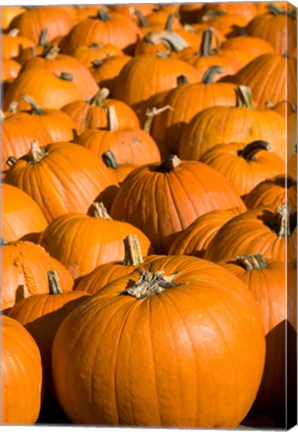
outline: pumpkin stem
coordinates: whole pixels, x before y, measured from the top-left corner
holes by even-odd
[[[10,36],[14,37],[18,36],[18,35],[20,31],[20,29],[16,28],[12,28],[14,29],[10,29],[7,34]]]
[[[198,53],[197,54],[198,57],[207,57],[212,55],[212,50],[211,46],[212,42],[212,37],[214,32],[211,28],[204,31],[203,34],[201,45]]]
[[[172,31],[173,27],[173,21],[176,15],[175,13],[170,13],[167,18],[165,26],[165,30],[170,31]]]
[[[224,68],[221,66],[211,66],[211,67],[207,69],[207,70],[204,74],[201,82],[204,84],[214,83],[214,78],[216,74],[222,73],[224,72]]]
[[[61,72],[61,73],[59,77],[59,78],[64,80],[67,81],[72,82],[73,80],[73,75],[71,73],[65,72]]]
[[[143,259],[142,255],[141,248],[138,238],[136,235],[128,235],[124,240],[125,255],[124,262],[123,261],[124,266],[135,266],[135,265],[143,263]]]
[[[13,114],[17,113],[17,109],[19,102],[15,100],[16,101],[12,101],[9,105],[8,110],[8,112]]]
[[[9,241],[7,239],[0,237],[0,244],[1,246],[6,245],[10,244],[9,243]]]
[[[119,130],[118,118],[117,115],[116,111],[115,106],[108,106],[107,109],[108,128],[109,131],[113,131],[114,132]]]
[[[168,110],[169,109],[173,111],[175,110],[169,105],[165,105],[167,106],[160,108],[153,107],[152,109],[147,109],[146,114],[146,119],[143,128],[143,130],[150,134],[151,130],[151,127],[153,119],[156,115],[158,115],[164,111]]]
[[[248,254],[246,255],[236,256],[237,263],[241,265],[246,271],[259,270],[264,269],[268,267],[266,262],[262,254]]]
[[[6,120],[5,119],[5,115],[2,109],[0,109],[0,121]]]
[[[52,60],[56,59],[58,52],[59,54],[60,49],[58,46],[54,45],[53,46],[49,45],[50,46],[45,46],[43,51],[41,55],[41,57],[46,58],[44,59]]]
[[[105,106],[105,102],[108,97],[110,93],[110,90],[107,88],[103,88],[89,101],[90,105],[97,107],[103,107]]]
[[[17,161],[17,160],[14,156],[10,156],[6,161],[5,163],[10,167],[12,167]]]
[[[158,51],[157,53],[159,57],[168,57],[173,48],[177,52],[178,52],[185,48],[189,46],[187,42],[178,34],[168,30],[164,30],[160,31],[155,31],[147,33],[144,38],[145,41],[155,45],[162,43],[168,48],[167,52],[162,52]]]
[[[38,41],[38,45],[41,46],[46,46],[48,44],[47,39],[47,30],[48,32],[47,28],[44,28],[40,33]]]
[[[102,47],[102,45],[98,43],[94,42],[90,44],[89,43],[88,48],[90,48],[92,50],[101,49]]]
[[[92,205],[94,217],[101,218],[108,220],[112,220],[112,219],[108,213],[108,212],[103,203],[102,202],[98,203],[99,202],[94,202]]]
[[[164,274],[164,271],[159,271],[154,274],[149,271],[141,271],[141,275],[139,279],[133,285],[126,288],[127,289],[121,293],[134,297],[139,300],[158,294],[167,289],[178,286],[173,280],[177,274],[173,274],[168,276]]]
[[[30,152],[29,153],[29,157],[30,163],[36,164],[37,163],[41,161],[46,155],[47,154],[44,149],[40,148],[39,143],[35,140],[33,140],[31,144]]]
[[[141,12],[141,11],[135,8],[131,8],[131,12],[137,17],[139,21],[139,25],[141,28],[148,27],[149,25],[144,16]]]
[[[177,155],[168,155],[165,160],[158,166],[156,170],[162,172],[170,172],[176,168],[181,164],[181,160],[179,159]]]
[[[22,97],[29,105],[30,103],[31,109],[31,113],[34,115],[44,115],[45,113],[42,109],[33,98],[27,95],[23,95]]]
[[[60,281],[57,272],[54,270],[50,270],[47,272],[49,287],[49,291],[51,295],[63,294],[63,292],[61,288]]]
[[[273,3],[269,3],[271,4],[266,5],[266,10],[267,8],[268,12],[275,16],[281,15],[282,14],[286,14],[286,11],[281,8],[277,5]]]
[[[104,60],[96,59],[94,61],[93,59],[91,63],[94,68],[98,68],[102,66],[104,62],[102,61]]]
[[[179,85],[189,83],[189,82],[188,78],[184,75],[180,75],[179,77],[178,75],[177,81],[177,85]]]
[[[252,109],[252,94],[250,89],[248,86],[240,85],[236,87],[236,107],[247,108]]]
[[[111,150],[107,150],[106,152],[102,154],[102,158],[104,162],[107,167],[115,169],[119,167],[119,164],[113,151]]]
[[[288,238],[291,234],[290,225],[290,220],[291,210],[290,206],[286,203],[283,204],[277,207],[276,211],[275,226],[275,231],[278,235],[278,237]]]
[[[238,151],[238,156],[243,158],[248,161],[254,161],[255,159],[254,155],[255,156],[259,151],[264,150],[270,151],[272,148],[269,144],[268,142],[261,140],[257,140],[245,146],[244,149]]]
[[[105,8],[100,8],[97,13],[97,18],[101,20],[102,21],[109,21],[111,19],[110,16]]]
[[[205,13],[203,17],[202,18],[203,21],[208,21],[206,20],[214,18],[224,16],[227,14],[223,11],[218,9],[214,10],[211,10]]]

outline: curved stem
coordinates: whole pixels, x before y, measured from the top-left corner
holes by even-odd
[[[111,150],[107,150],[106,152],[102,154],[102,158],[106,166],[110,168],[117,169],[119,166],[119,164],[113,151]]]
[[[138,9],[134,8],[132,8],[132,13],[137,16],[138,20],[139,20],[139,24],[141,28],[145,28],[149,26],[149,25],[144,16]]]
[[[236,107],[247,108],[252,109],[252,94],[250,89],[248,86],[240,85],[236,87]]]
[[[112,219],[108,213],[108,212],[103,203],[102,202],[98,203],[99,202],[94,202],[92,205],[94,218],[95,217],[98,218],[102,218],[106,220],[112,220]]]
[[[60,281],[57,272],[54,270],[50,270],[47,272],[49,287],[49,291],[51,295],[63,294],[63,292],[61,288]]]
[[[31,113],[35,115],[43,115],[46,113],[42,109],[33,98],[27,95],[23,95],[22,97],[29,105],[30,103],[31,109]]]
[[[201,82],[205,84],[213,83],[216,74],[219,74],[224,72],[224,68],[221,66],[215,66],[217,65],[209,67],[203,76],[202,80]]]
[[[151,109],[147,109],[146,114],[146,119],[143,128],[143,130],[150,134],[152,122],[155,116],[158,115],[166,110],[170,109],[170,110],[174,111],[174,110],[170,105],[166,105],[165,107],[159,108],[154,107]]]
[[[119,127],[117,114],[116,111],[115,106],[108,106],[107,108],[108,126],[108,130],[112,131],[113,132],[118,131]]]
[[[173,21],[176,15],[175,13],[170,13],[167,18],[165,26],[165,30],[170,31],[172,31],[173,27]]]
[[[249,254],[245,255],[239,256],[236,257],[237,263],[241,265],[246,271],[259,270],[260,270],[264,269],[268,267],[266,262],[262,254]]]
[[[181,163],[181,161],[178,157],[177,155],[168,155],[165,160],[157,167],[156,171],[165,172],[169,172],[173,170],[178,167]]]
[[[97,107],[103,107],[105,106],[105,102],[108,97],[110,93],[110,90],[107,88],[102,88],[90,101],[90,105]]]
[[[129,235],[124,239],[125,255],[125,256],[123,264],[126,266],[135,266],[139,264],[143,263],[143,259],[141,249],[140,243],[137,236],[135,235]]]
[[[29,155],[29,162],[35,164],[41,161],[46,155],[47,154],[44,149],[41,148],[36,140],[32,141],[30,150]]]
[[[265,150],[270,151],[271,147],[268,142],[261,140],[257,140],[245,146],[244,149],[238,151],[238,156],[243,158],[248,161],[253,160],[255,160],[255,154],[256,154],[260,151]]]
[[[142,271],[139,279],[132,285],[126,288],[126,290],[121,293],[134,297],[139,300],[142,299],[147,298],[151,296],[156,295],[167,289],[178,286],[173,280],[178,274],[173,274],[168,276],[164,274],[164,271],[158,271],[154,274],[149,271]]]

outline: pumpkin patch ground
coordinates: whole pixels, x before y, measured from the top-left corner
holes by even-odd
[[[1,5],[0,10],[1,40],[1,330],[0,425],[31,425],[159,428],[285,430],[297,425],[297,7],[289,2],[231,2],[82,4],[24,6]]]

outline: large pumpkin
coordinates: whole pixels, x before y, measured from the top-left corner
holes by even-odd
[[[76,423],[122,426],[213,428],[235,428],[245,416],[253,403],[259,386],[263,370],[265,351],[265,343],[259,307],[253,297],[240,280],[217,265],[192,257],[165,257],[143,266],[143,272],[136,271],[108,285],[77,308],[63,321],[54,339],[52,356],[55,388],[59,402],[71,420]]]
[[[140,228],[151,239],[155,252],[160,253],[166,253],[171,244],[174,234],[186,228],[199,216],[212,210],[239,207],[244,210],[243,202],[230,184],[222,175],[206,165],[196,161],[182,161],[176,156],[170,156],[161,164],[145,165],[136,169],[128,175],[122,184],[112,204],[110,215],[116,219],[124,220]]]
[[[42,371],[41,358],[39,350],[34,340],[27,330],[18,322],[12,318],[3,315],[1,318],[1,401],[0,425],[33,425],[38,418],[41,405]]]

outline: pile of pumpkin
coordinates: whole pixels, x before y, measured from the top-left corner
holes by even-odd
[[[60,407],[69,422],[80,424],[170,427],[236,428],[250,412],[283,412],[295,393],[296,289],[296,10],[286,2],[232,3],[147,4],[92,6],[2,7],[2,149],[2,285],[1,296],[3,345],[1,374],[2,392],[1,424],[31,424],[39,421],[44,406],[48,411],[47,422],[54,423]]]

